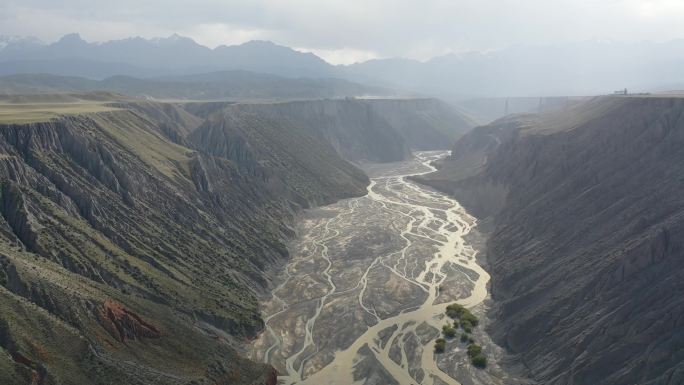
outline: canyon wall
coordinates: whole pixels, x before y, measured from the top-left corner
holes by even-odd
[[[249,126],[271,126],[276,130],[280,126],[298,130],[302,132],[319,138],[331,144],[341,156],[350,161],[390,162],[404,160],[411,156],[411,150],[448,149],[461,135],[474,126],[472,122],[454,108],[436,99],[339,99],[335,100],[316,100],[276,103],[240,104],[226,105],[218,118],[219,122],[229,121],[232,127]]]
[[[492,276],[491,291],[495,304],[490,331],[498,342],[518,355],[533,377],[545,384],[682,384],[684,376],[684,244],[684,99],[660,97],[600,97],[560,111],[538,115],[517,115],[477,128],[456,143],[451,158],[435,173],[419,180],[452,194],[481,219],[490,232],[486,254]]]
[[[113,380],[132,384],[165,383],[257,384],[274,383],[273,368],[238,357],[241,344],[264,328],[255,296],[269,287],[269,271],[281,265],[287,256],[285,242],[294,235],[290,227],[293,215],[303,207],[364,194],[368,180],[362,172],[339,157],[330,144],[281,126],[277,135],[255,126],[222,138],[224,151],[196,146],[186,136],[205,120],[173,105],[129,101],[113,111],[61,116],[52,120],[0,125],[0,351],[0,383],[109,383]],[[297,140],[307,151],[293,151],[291,140]]]

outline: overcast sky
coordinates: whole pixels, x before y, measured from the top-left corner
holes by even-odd
[[[31,35],[50,42],[69,32],[78,32],[87,41],[102,41],[133,36],[156,37],[178,33],[211,47],[223,44],[232,45],[255,39],[267,40],[315,53],[332,63],[348,63],[372,58],[397,56],[424,59],[449,52],[486,51],[517,45],[532,45],[571,41],[604,40],[627,42],[650,40],[665,41],[684,37],[684,0],[191,0],[0,0],[0,35]]]

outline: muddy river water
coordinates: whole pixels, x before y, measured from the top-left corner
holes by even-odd
[[[433,347],[443,325],[450,321],[444,315],[447,304],[457,302],[469,308],[479,307],[487,297],[488,274],[478,263],[477,252],[465,239],[477,223],[453,198],[410,181],[405,177],[434,171],[429,162],[444,156],[446,152],[419,152],[411,161],[381,165],[368,165],[365,170],[371,178],[367,195],[308,211],[299,223],[297,240],[290,247],[291,259],[282,273],[270,299],[262,303],[266,329],[252,345],[252,358],[269,363],[278,370],[280,383],[321,385],[382,384],[442,384],[481,383],[473,377],[483,378],[466,360],[463,346],[456,341],[449,341],[446,354],[435,354]],[[485,383],[492,379],[485,376]]]

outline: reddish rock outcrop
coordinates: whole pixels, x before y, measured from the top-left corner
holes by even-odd
[[[278,374],[276,370],[274,368],[269,374],[266,380],[265,385],[277,385],[278,382],[277,377]]]
[[[158,328],[144,320],[138,315],[126,308],[121,304],[111,299],[107,299],[100,308],[99,316],[100,322],[105,329],[116,339],[121,342],[128,340],[139,340],[143,338],[157,338],[161,337],[161,333]]]

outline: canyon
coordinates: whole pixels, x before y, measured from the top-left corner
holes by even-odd
[[[166,383],[274,384],[276,372],[271,366],[244,359],[244,346],[264,328],[257,298],[268,293],[275,272],[290,256],[286,244],[295,237],[294,222],[302,210],[365,194],[369,178],[345,157],[361,161],[376,153],[357,149],[376,134],[391,140],[374,143],[380,161],[410,158],[415,135],[386,118],[392,107],[375,100],[309,101],[253,105],[218,102],[161,103],[102,93],[27,96],[0,104],[0,301],[2,308],[0,348],[0,383],[109,383],[114,379],[132,384]],[[457,113],[434,100],[401,100],[397,107],[406,119],[423,122],[422,130],[434,130],[436,138],[458,138],[470,126],[442,125]],[[291,111],[287,119],[274,119],[278,110]],[[303,125],[309,119],[317,119],[327,125]]]
[[[195,101],[157,102],[106,92],[17,96],[0,102],[0,307],[0,383],[60,383],[203,384],[473,384],[680,384],[683,380],[682,265],[684,130],[684,97],[658,95],[584,97],[537,114],[513,114],[480,127],[458,110],[436,99],[332,99],[265,102]],[[454,302],[467,307],[480,322],[465,339],[447,338],[437,350],[444,326],[454,321],[444,313]],[[487,358],[486,368],[475,367],[468,358],[468,345],[476,343]]]

